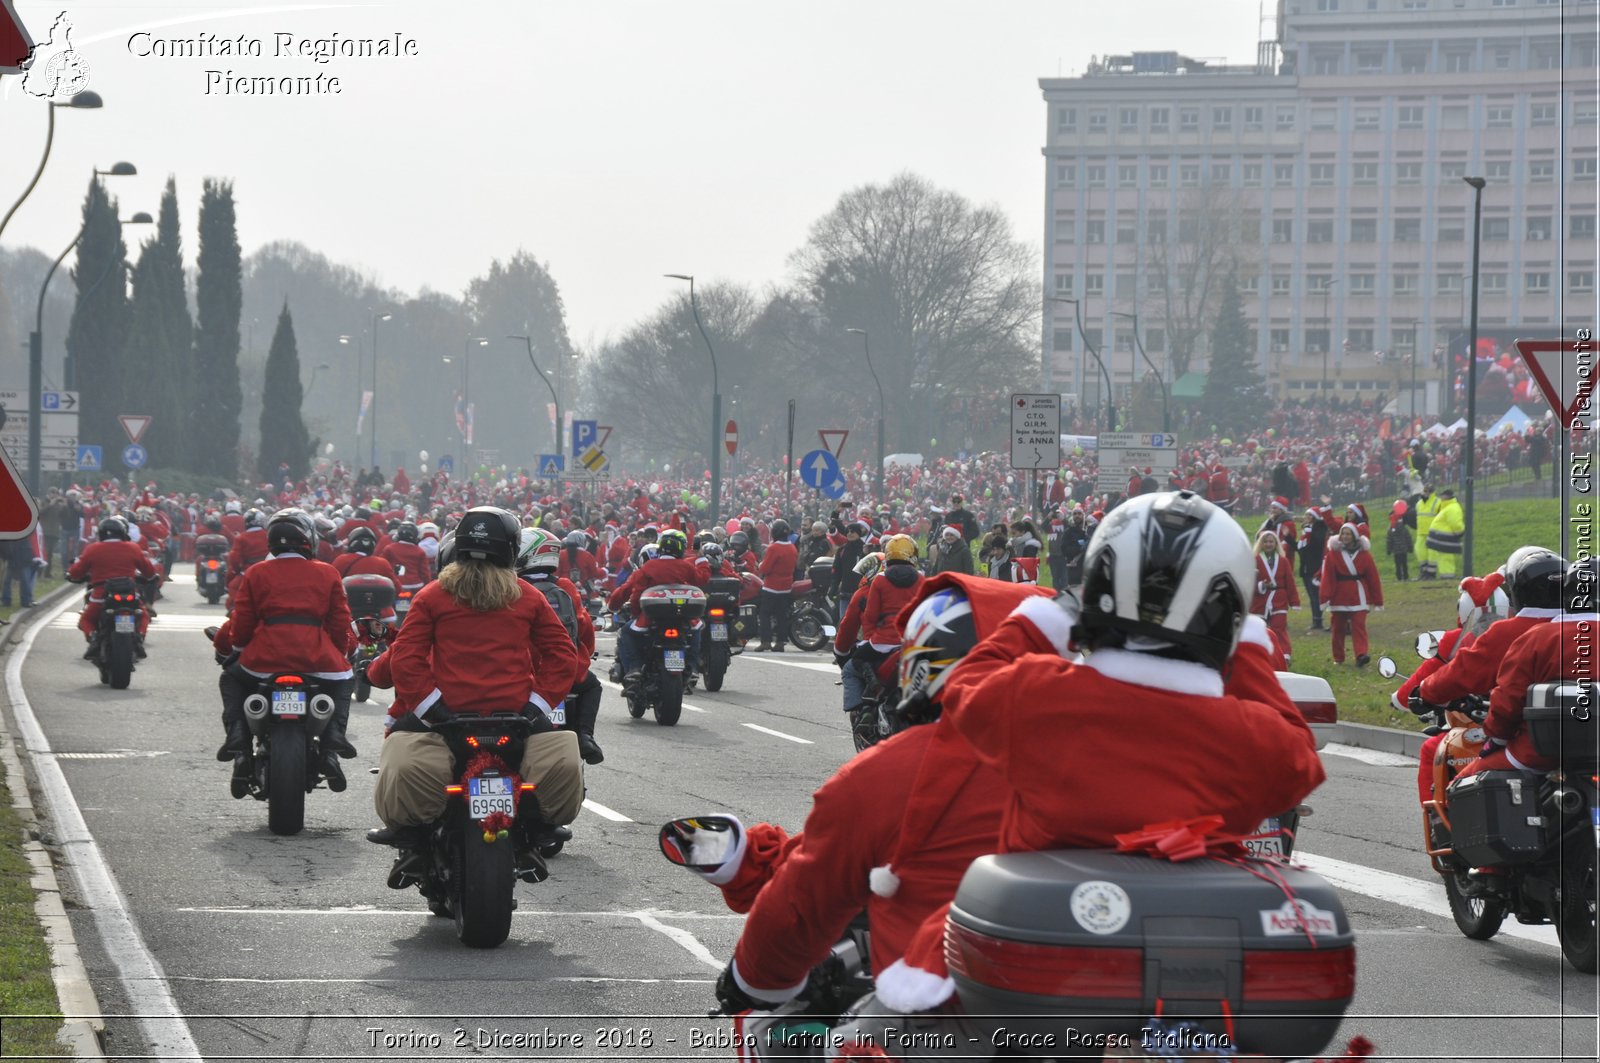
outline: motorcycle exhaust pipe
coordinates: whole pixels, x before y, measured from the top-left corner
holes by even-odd
[[[1561,786],[1550,795],[1551,802],[1560,813],[1567,816],[1575,815],[1582,810],[1584,802],[1583,796],[1577,791]]]
[[[316,694],[309,701],[309,712],[316,721],[325,723],[333,715],[335,705],[333,700],[328,694]]]
[[[248,695],[243,704],[243,709],[248,727],[253,734],[260,735],[269,711],[269,701],[265,695],[258,693]]]

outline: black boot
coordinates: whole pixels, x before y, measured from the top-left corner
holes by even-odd
[[[604,759],[603,751],[596,741],[592,733],[578,730],[577,735],[580,750],[580,754],[585,763],[592,765],[601,763]]]
[[[253,775],[253,766],[251,757],[244,755],[235,758],[232,776],[230,780],[230,794],[235,799],[241,799],[248,795]]]
[[[225,741],[218,751],[216,755],[218,761],[225,762],[240,757],[248,757],[251,751],[250,734],[248,727],[241,721],[230,727]]]
[[[98,632],[91,636],[82,658],[87,661],[94,661],[98,655],[100,643],[100,637]]]
[[[343,792],[347,787],[347,782],[339,761],[339,755],[329,748],[323,748],[322,753],[321,770],[329,790],[336,793]]]
[[[145,646],[145,636],[137,633],[134,645],[134,651],[137,659],[142,660],[147,658],[147,652]]]
[[[321,747],[325,752],[334,753],[340,758],[351,759],[357,756],[357,750],[349,741],[342,727],[330,726],[323,734],[321,738]]]

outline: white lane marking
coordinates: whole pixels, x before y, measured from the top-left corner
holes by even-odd
[[[317,908],[285,908],[245,906],[181,907],[173,910],[180,913],[201,914],[288,916],[384,916],[422,918],[434,918],[422,909],[381,908],[368,905]],[[708,913],[652,909],[632,911],[586,911],[556,910],[544,911],[519,908],[515,914],[520,917],[536,917],[638,919],[642,917],[681,920],[743,920],[745,915],[729,912]]]
[[[163,612],[150,622],[150,634],[183,631],[201,631],[210,626],[220,626],[224,618],[220,614],[213,616],[200,615],[172,614]],[[76,629],[78,625],[78,616],[75,612],[72,616],[61,617],[51,621],[48,626],[56,630]]]
[[[33,757],[34,770],[50,816],[54,822],[58,843],[84,903],[92,912],[105,954],[117,971],[129,1006],[155,1056],[203,1059],[173,996],[161,965],[150,952],[128,910],[122,891],[86,824],[60,766],[26,696],[22,679],[23,666],[37,634],[77,601],[70,596],[52,610],[44,622],[33,625],[17,645],[8,662],[5,675],[7,694],[25,747]]]
[[[135,759],[154,758],[164,755],[168,755],[169,751],[148,751],[121,750],[105,752],[69,752],[45,754],[35,754],[52,756],[57,759],[95,760],[104,759]]]
[[[1370,765],[1386,767],[1402,767],[1417,768],[1418,758],[1381,751],[1370,750],[1354,746],[1331,742],[1324,745],[1318,752],[1327,755],[1332,755],[1357,760]]]
[[[822,672],[837,675],[840,671],[835,665],[817,662],[794,660],[788,660],[781,657],[765,655],[752,655],[748,653],[740,656],[740,660],[746,660]]]
[[[751,723],[742,723],[744,727],[799,744],[815,744],[813,741],[801,738],[782,732]]]
[[[618,684],[613,683],[606,679],[600,679],[602,686],[616,691],[620,694],[623,688]],[[703,713],[709,710],[684,702],[682,707],[686,710],[699,713]]]
[[[698,960],[711,968],[720,972],[726,964],[719,959],[689,931],[680,927],[674,927],[661,922],[646,911],[633,914],[642,925],[665,936],[682,947]]]
[[[1296,850],[1292,859],[1325,878],[1335,887],[1380,900],[1420,910],[1453,922],[1441,880],[1426,881]],[[1509,917],[1499,934],[1559,947],[1554,928],[1550,926],[1524,926]]]
[[[584,808],[608,820],[615,822],[634,822],[634,820],[592,800],[586,798],[582,803]]]

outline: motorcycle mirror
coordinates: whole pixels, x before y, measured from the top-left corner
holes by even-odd
[[[1420,659],[1430,659],[1437,656],[1439,648],[1439,633],[1431,632],[1423,632],[1418,635],[1416,646],[1416,652]]]
[[[670,862],[697,872],[714,872],[721,868],[737,851],[742,835],[739,822],[730,816],[710,815],[671,820],[662,827],[659,836],[659,843],[663,856]]]
[[[1378,667],[1379,674],[1384,678],[1392,678],[1398,674],[1398,669],[1393,659],[1387,656],[1383,656],[1379,658]]]

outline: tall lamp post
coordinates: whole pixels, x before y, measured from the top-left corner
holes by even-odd
[[[508,339],[524,341],[529,359],[537,375],[546,385],[550,392],[556,411],[553,432],[554,448],[553,452],[557,455],[563,454],[561,434],[561,426],[562,420],[559,396],[548,375],[537,364],[535,360],[530,335],[510,335]]]
[[[1330,279],[1323,284],[1320,289],[1322,295],[1324,312],[1322,318],[1326,333],[1322,354],[1322,371],[1321,394],[1322,403],[1325,408],[1329,405],[1328,386],[1328,355],[1332,345],[1332,337],[1331,318],[1329,314],[1329,296],[1332,288],[1338,283],[1338,279]]]
[[[320,363],[314,366],[311,378],[305,389],[305,393],[308,397],[314,390],[318,375],[322,372],[331,370],[333,368],[331,364],[327,363]]]
[[[1464,514],[1463,569],[1466,574],[1473,574],[1474,500],[1476,409],[1476,357],[1479,310],[1479,265],[1481,230],[1481,197],[1487,180],[1479,176],[1468,176],[1463,179],[1474,191],[1473,260],[1468,352],[1467,397],[1467,418],[1464,458],[1463,506]]]
[[[466,417],[470,419],[473,415],[470,392],[470,351],[473,346],[487,346],[490,341],[484,337],[472,337],[464,340],[462,364],[462,399]],[[446,364],[450,364],[452,360],[448,355],[441,359]],[[470,445],[471,441],[464,434],[463,445]],[[471,421],[463,421],[468,427],[463,431],[471,431]]]
[[[48,161],[51,151],[55,126],[55,108],[68,107],[79,109],[98,109],[103,107],[103,99],[94,91],[85,91],[72,96],[67,102],[49,102],[47,136],[45,148],[33,178],[17,200],[0,220],[0,234],[1,236],[12,217],[29,196],[36,186]]]
[[[1094,359],[1100,370],[1105,383],[1107,416],[1104,431],[1111,432],[1116,431],[1116,422],[1110,375],[1098,351],[1089,344],[1083,325],[1080,301],[1075,298],[1056,296],[1048,296],[1049,300],[1073,305],[1077,330],[1084,349]]]
[[[1165,380],[1163,376],[1148,357],[1142,345],[1138,325],[1138,316],[1136,312],[1132,313],[1117,312],[1113,311],[1112,316],[1131,320],[1133,329],[1135,345],[1140,355],[1155,376],[1161,389],[1163,408],[1163,433],[1171,432],[1170,421],[1169,397]]]
[[[864,352],[868,369],[874,380],[879,395],[879,414],[877,422],[877,443],[876,500],[881,506],[885,500],[884,486],[885,468],[885,421],[886,411],[884,395],[880,380],[870,360],[870,343],[867,330],[857,328],[847,328],[845,332],[859,335],[863,338]]]
[[[665,274],[667,278],[687,281],[689,286],[691,309],[697,327],[706,345],[711,358],[713,373],[713,399],[711,425],[711,523],[716,524],[720,516],[721,478],[721,397],[715,352],[698,314],[693,275]]]
[[[392,319],[392,313],[378,314],[375,310],[372,314],[373,359],[372,370],[371,464],[374,472],[378,466],[377,425],[378,420],[377,415],[378,407],[377,388],[378,340],[378,323]]]
[[[361,345],[356,343],[358,361],[356,374],[358,417],[355,439],[352,454],[353,458],[352,468],[359,465],[360,443],[360,407],[362,372],[362,358]],[[340,345],[351,345],[353,338],[349,335],[339,335],[338,340]]]

